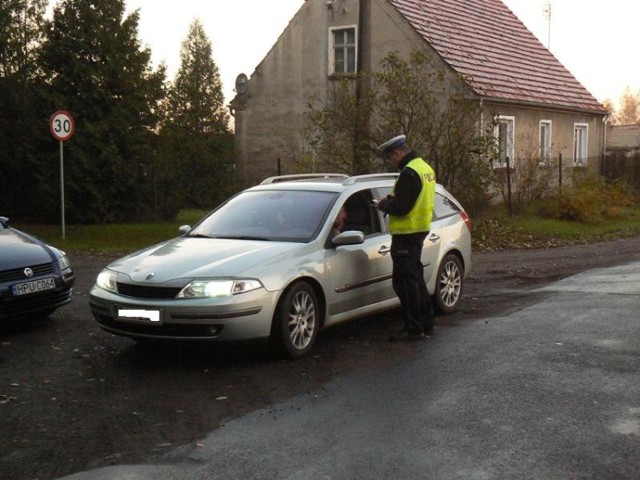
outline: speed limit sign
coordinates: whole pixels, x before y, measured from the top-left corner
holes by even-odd
[[[73,136],[75,127],[72,116],[67,111],[59,110],[54,113],[50,119],[50,130],[55,139],[59,140],[60,150],[60,180],[61,202],[62,239],[65,240],[65,208],[64,185],[64,167],[63,142],[68,140]]]
[[[51,117],[50,122],[50,128],[51,132],[56,139],[62,142],[70,139],[73,135],[75,126],[72,116],[66,111],[56,111]]]

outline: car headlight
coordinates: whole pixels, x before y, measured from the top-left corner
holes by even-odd
[[[60,269],[63,270],[70,268],[71,266],[70,262],[67,256],[64,252],[60,252],[61,256],[58,257],[58,261]]]
[[[101,288],[105,290],[113,292],[117,292],[116,279],[116,272],[106,269],[99,273],[96,281],[96,285]]]
[[[250,280],[194,280],[182,289],[177,298],[206,298],[230,296],[247,292],[261,288],[262,284],[257,280]]]

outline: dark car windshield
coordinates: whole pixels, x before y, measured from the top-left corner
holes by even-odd
[[[188,236],[276,241],[307,242],[315,237],[323,224],[329,209],[335,200],[337,194],[328,192],[276,190],[244,192],[234,197],[209,215],[190,232]]]

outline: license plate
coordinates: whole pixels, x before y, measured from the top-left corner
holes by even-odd
[[[161,312],[158,310],[132,309],[118,309],[117,314],[119,320],[128,321],[148,323],[157,325],[161,324]]]
[[[19,296],[31,294],[49,290],[55,289],[55,277],[47,277],[49,278],[40,279],[22,283],[12,285],[12,291],[14,296]]]

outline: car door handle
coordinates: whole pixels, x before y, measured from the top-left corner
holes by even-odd
[[[390,247],[384,246],[385,245],[381,246],[379,250],[378,251],[379,254],[384,255],[388,254],[390,251]]]
[[[430,241],[433,243],[437,242],[440,238],[440,236],[436,234],[432,234],[429,238],[429,242]]]

